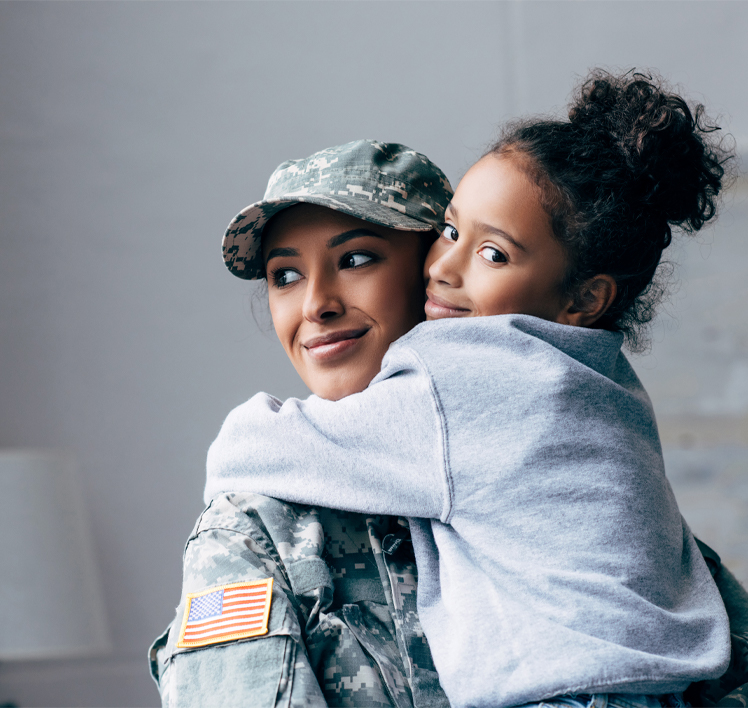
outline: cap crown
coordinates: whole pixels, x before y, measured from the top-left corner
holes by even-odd
[[[263,278],[264,270],[261,255],[261,237],[264,227],[273,215],[297,202],[317,204],[374,223],[401,230],[428,231],[440,225],[453,191],[444,173],[423,155],[400,144],[360,140],[320,151],[306,158],[284,162],[271,175],[263,200],[247,207],[229,225],[223,240],[224,261],[233,274],[246,279]]]

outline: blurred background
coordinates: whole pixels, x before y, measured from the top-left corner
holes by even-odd
[[[182,547],[201,509],[205,453],[229,410],[261,389],[282,397],[307,394],[276,340],[256,286],[232,277],[222,264],[219,240],[232,215],[262,196],[267,178],[278,162],[361,137],[404,143],[433,158],[455,185],[506,119],[528,113],[562,113],[569,91],[591,66],[655,68],[718,116],[743,155],[748,147],[748,5],[744,2],[254,2],[234,3],[0,2],[0,450],[51,450],[76,466],[80,504],[94,561],[85,586],[98,586],[102,618],[93,657],[0,661],[0,699],[24,706],[154,706],[160,703],[145,662],[148,645],[172,618],[179,596]],[[650,353],[633,359],[658,412],[669,474],[688,522],[745,583],[748,577],[748,186],[743,176],[728,194],[717,225],[666,252],[676,267],[672,292],[653,330]],[[13,558],[32,556],[20,541]],[[23,518],[43,513],[31,505]]]

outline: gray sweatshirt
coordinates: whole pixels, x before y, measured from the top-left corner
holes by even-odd
[[[425,322],[390,346],[380,372],[365,391],[333,403],[319,398],[279,400],[260,393],[230,413],[208,455],[206,502],[220,492],[253,492],[289,501],[362,512],[421,517],[410,524],[419,572],[418,608],[440,679],[453,706],[511,706],[566,693],[613,692],[656,694],[682,691],[690,682],[720,676],[727,668],[730,644],[727,615],[709,572],[680,513],[666,477],[651,402],[621,351],[622,336],[607,331],[568,327],[528,316],[507,315]]]

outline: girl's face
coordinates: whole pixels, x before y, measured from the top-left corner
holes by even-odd
[[[525,314],[566,323],[565,315],[570,299],[564,295],[562,286],[568,263],[566,253],[553,234],[550,218],[539,202],[536,187],[511,158],[489,155],[477,162],[460,182],[445,216],[446,228],[430,249],[425,264],[427,287],[426,315],[429,320],[450,317],[466,317],[505,314]]]
[[[293,365],[311,391],[322,398],[336,400],[364,389],[378,372],[388,346],[423,319],[422,237],[419,233],[389,229],[320,206],[300,204],[279,213],[266,228],[263,237],[263,255],[267,272],[270,310],[276,332]]]

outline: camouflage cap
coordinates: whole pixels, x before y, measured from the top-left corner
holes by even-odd
[[[263,200],[249,205],[232,220],[223,238],[223,258],[230,271],[239,278],[256,279],[264,277],[265,273],[261,250],[261,238],[264,227],[274,214],[297,203],[317,204],[382,226],[409,231],[429,231],[440,225],[453,191],[444,173],[423,155],[399,144],[360,140],[320,151],[306,158],[284,162],[271,175]]]

